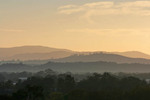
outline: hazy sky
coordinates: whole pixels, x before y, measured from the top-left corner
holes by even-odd
[[[0,47],[9,47],[25,45],[42,45],[44,46],[64,48],[81,51],[125,51],[129,51],[133,50],[145,52],[150,54],[150,1],[141,0],[0,0]]]

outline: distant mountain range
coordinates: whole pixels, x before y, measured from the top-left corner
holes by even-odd
[[[51,69],[60,72],[65,72],[69,71],[74,72],[143,72],[150,72],[150,55],[140,52],[136,51],[118,52],[107,52],[103,51],[93,52],[81,52],[73,51],[65,49],[60,49],[47,47],[41,46],[21,46],[23,47],[4,48],[0,48],[0,60],[13,60],[11,61],[0,61],[0,72],[14,72],[27,71],[34,72],[43,70],[47,69]]]
[[[150,64],[150,55],[140,52],[136,51],[118,52],[107,52],[103,51],[93,52],[79,52],[66,49],[61,49],[48,47],[40,46],[22,46],[20,47],[4,48],[0,48],[0,60],[18,60],[23,61],[27,64],[29,62],[32,64],[36,63],[42,64],[49,61],[64,62],[87,62],[104,61],[109,62],[126,63],[139,63]],[[39,62],[40,60],[40,63]]]

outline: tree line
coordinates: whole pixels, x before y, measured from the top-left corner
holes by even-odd
[[[19,81],[15,84],[14,85],[12,81],[6,81],[0,82],[0,100],[145,100],[150,99],[150,85],[143,80],[131,76],[127,77],[121,77],[107,73],[100,74],[96,73],[94,73],[81,80],[75,80],[74,76],[70,73],[66,73],[68,74],[49,74],[45,76],[32,76],[28,78],[28,79],[24,81],[18,80]]]

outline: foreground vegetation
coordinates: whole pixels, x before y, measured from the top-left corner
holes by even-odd
[[[63,74],[57,74],[52,71],[52,70],[48,70],[44,72],[39,72],[34,75],[30,76],[27,80],[21,81],[23,80],[18,80],[16,84],[12,81],[11,80],[3,81],[4,80],[2,76],[0,78],[1,79],[0,86],[0,100],[146,100],[150,99],[150,85],[143,80],[134,77],[128,76],[130,77],[121,77],[117,75],[113,75],[108,73],[101,74],[95,73],[79,80],[76,79],[73,74],[69,73]]]

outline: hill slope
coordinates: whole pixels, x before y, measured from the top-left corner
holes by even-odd
[[[112,52],[112,54],[116,54],[128,57],[135,58],[141,58],[150,59],[150,55],[137,51],[129,51],[125,52]]]

